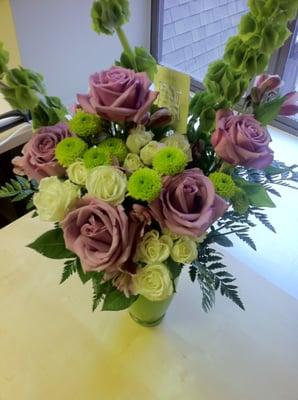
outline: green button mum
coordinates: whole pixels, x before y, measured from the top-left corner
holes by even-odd
[[[84,155],[84,162],[85,166],[89,169],[104,165],[111,165],[112,163],[112,157],[110,153],[104,149],[102,149],[98,147],[94,147],[87,150]]]
[[[187,156],[182,150],[175,147],[169,147],[171,146],[160,149],[154,157],[152,163],[155,170],[162,175],[174,175],[183,171],[187,164]]]
[[[98,148],[102,149],[118,159],[120,163],[123,163],[128,153],[128,150],[125,144],[121,139],[117,138],[108,138],[98,145]]]
[[[95,135],[100,133],[101,131],[101,118],[96,115],[84,112],[84,111],[79,110],[68,123],[70,131],[81,137],[87,137]]]
[[[128,195],[132,197],[137,200],[148,201],[152,201],[158,197],[162,187],[161,177],[157,172],[149,168],[144,167],[138,170],[133,173],[129,179],[128,184]]]
[[[78,159],[83,157],[84,154],[88,147],[86,143],[82,139],[74,137],[69,137],[71,138],[66,138],[59,142],[55,150],[55,156],[58,161],[62,166],[67,167],[69,166]]]
[[[215,172],[211,174],[208,177],[212,182],[215,188],[216,193],[217,193],[222,197],[228,199],[229,199],[233,197],[235,193],[237,188],[231,176],[221,172]]]

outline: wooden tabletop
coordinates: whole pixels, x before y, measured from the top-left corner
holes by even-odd
[[[198,285],[190,283],[186,273],[179,283],[179,290],[162,325],[155,328],[144,328],[134,323],[126,312],[91,312],[91,288],[88,282],[84,287],[75,276],[60,287],[59,282],[62,269],[61,262],[44,258],[25,246],[51,226],[28,215],[0,231],[0,400],[9,400],[217,400],[298,400],[298,301],[257,275],[243,260],[238,260],[227,254],[226,260],[231,266],[230,270],[237,275],[241,295],[247,309],[244,313],[225,299],[219,298],[215,309],[206,315],[200,308],[200,291]]]

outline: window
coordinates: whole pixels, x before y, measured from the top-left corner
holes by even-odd
[[[159,63],[190,74],[192,78],[192,90],[203,89],[203,79],[207,71],[208,65],[217,59],[222,57],[227,39],[236,33],[238,24],[242,15],[248,11],[247,0],[152,0],[152,16],[151,51]],[[285,83],[282,89],[282,94],[298,89],[298,23],[293,23],[290,28],[294,33],[284,46],[273,56],[269,69],[269,73],[278,74],[282,77]],[[294,118],[280,117],[276,120],[275,125],[297,135],[298,117]]]

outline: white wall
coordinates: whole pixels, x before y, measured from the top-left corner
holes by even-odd
[[[44,75],[49,94],[59,96],[68,105],[74,101],[76,93],[80,92],[84,93],[87,89],[89,75],[94,72],[111,66],[115,59],[118,59],[121,51],[121,46],[116,36],[110,37],[97,35],[91,28],[90,12],[92,0],[50,0],[45,1],[37,0],[11,0],[12,7],[20,50],[22,63],[26,67],[36,70]],[[131,18],[129,23],[124,26],[131,44],[149,47],[150,29],[150,0],[130,0],[131,6]]]

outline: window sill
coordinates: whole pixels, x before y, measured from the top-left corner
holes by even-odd
[[[276,230],[276,234],[270,231],[259,222],[255,228],[250,229],[250,235],[255,242],[257,247],[257,252],[255,252],[244,243],[237,238],[233,236],[234,247],[225,251],[239,259],[245,261],[245,264],[269,281],[298,300],[298,260],[297,233],[298,220],[297,205],[298,191],[293,189],[277,185],[275,187],[282,197],[271,196],[276,205],[276,208],[270,209],[266,209],[266,213]],[[282,161],[289,165],[297,163],[298,157],[298,138],[291,135],[274,127],[269,127],[269,131],[272,137],[271,147],[274,151],[276,160]]]

